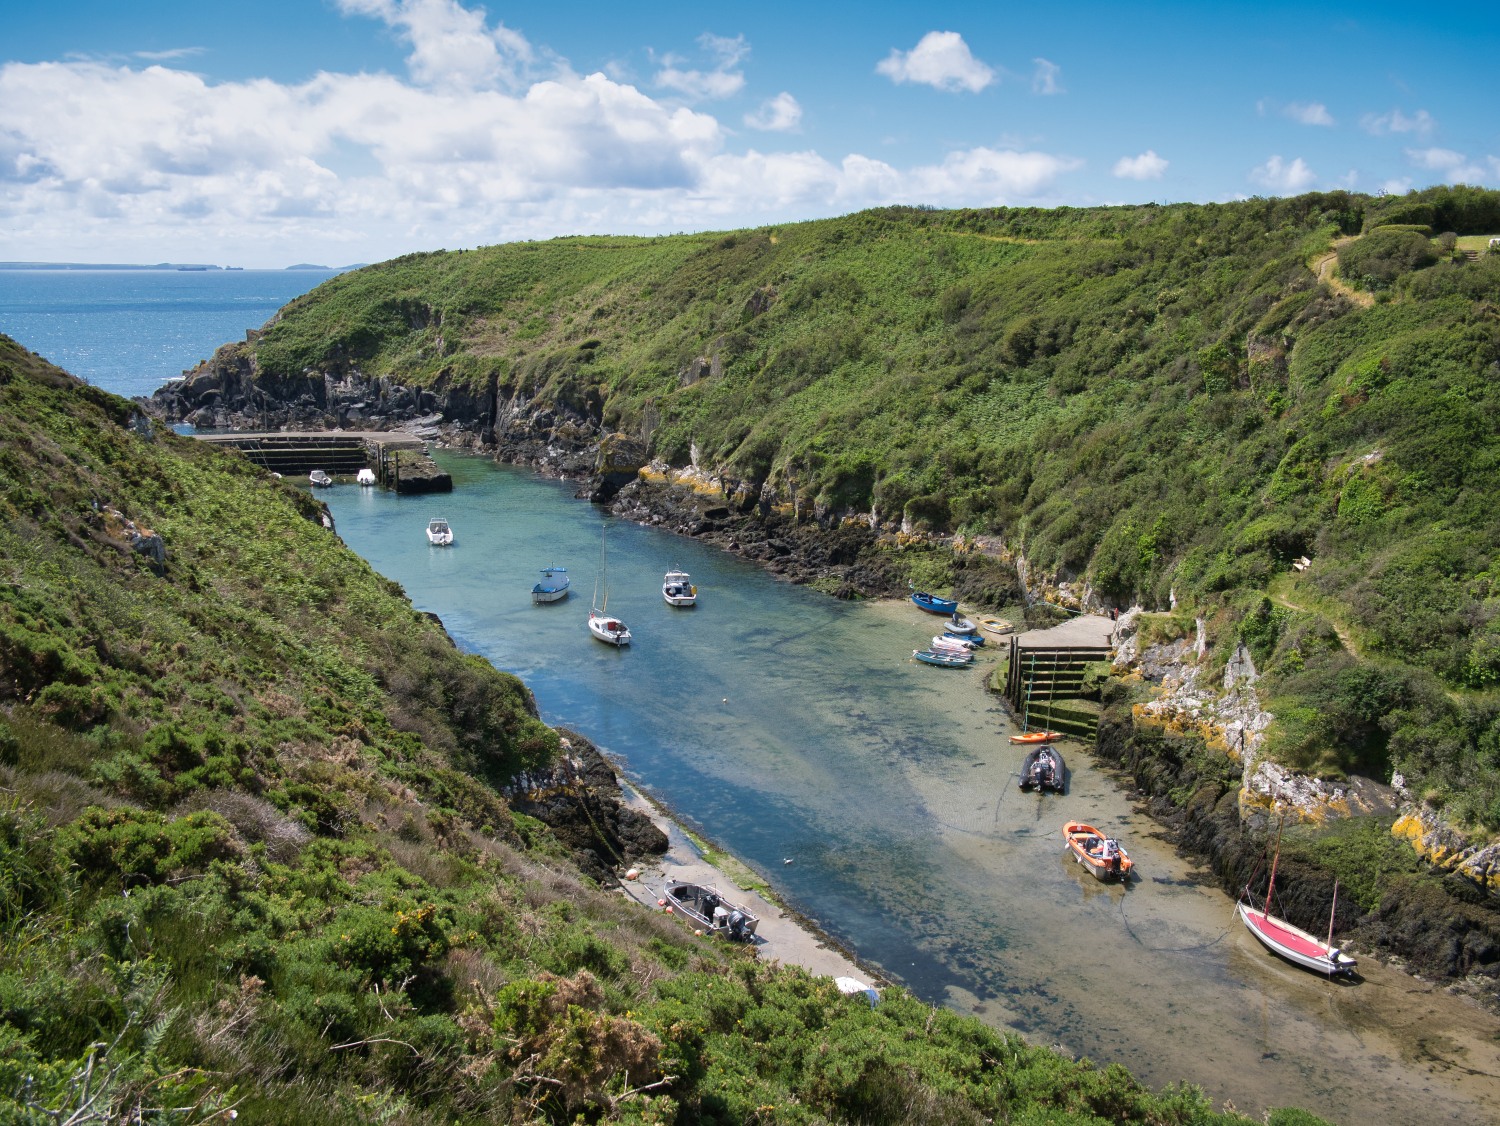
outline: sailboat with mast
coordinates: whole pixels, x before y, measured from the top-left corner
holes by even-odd
[[[1335,882],[1327,940],[1322,940],[1270,913],[1272,906],[1281,840],[1281,825],[1279,821],[1276,843],[1264,905],[1261,909],[1254,906],[1248,884],[1236,912],[1246,927],[1267,949],[1291,962],[1330,977],[1354,975],[1357,961],[1333,944],[1333,932],[1338,888]]]
[[[622,621],[607,613],[608,590],[605,530],[601,526],[601,551],[600,566],[597,573],[594,594],[588,618],[588,627],[593,636],[606,643],[620,647],[630,644],[631,639],[630,631]],[[602,603],[600,597],[601,587],[603,592]]]

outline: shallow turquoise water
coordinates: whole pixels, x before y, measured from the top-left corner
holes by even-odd
[[[459,645],[525,680],[547,722],[581,731],[620,763],[628,777],[697,829],[761,872],[781,897],[868,963],[920,995],[1102,1062],[1121,1062],[1149,1084],[1190,1081],[1244,1109],[1298,1104],[1335,1121],[1462,1121],[1476,1110],[1454,1095],[1439,1113],[1429,1106],[1432,1077],[1370,1025],[1371,986],[1342,990],[1271,960],[1235,925],[1229,899],[1200,883],[1082,748],[1065,746],[1071,777],[1066,795],[1022,795],[1014,785],[1023,749],[1009,746],[1006,715],[982,685],[996,654],[984,653],[973,671],[935,669],[909,660],[938,622],[907,603],[844,603],[784,582],[724,552],[650,528],[611,520],[573,495],[575,487],[475,457],[438,452],[456,487],[451,496],[407,497],[346,484],[322,492],[345,542],[444,623]],[[1074,817],[1107,827],[1125,840],[1143,878],[1129,890],[1100,885],[1064,857],[1059,825]],[[601,528],[608,542],[609,609],[628,623],[635,643],[621,651],[592,639],[585,624],[600,559]],[[563,602],[534,606],[528,593],[542,566],[568,567],[573,591]],[[664,571],[689,570],[701,593],[696,609],[672,608],[659,595]],[[453,522],[456,544],[433,549],[422,534],[428,519],[441,515]]]

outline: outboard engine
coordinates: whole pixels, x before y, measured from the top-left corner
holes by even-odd
[[[742,939],[746,938],[746,925],[747,919],[741,911],[734,911],[728,917],[728,927],[731,938]]]

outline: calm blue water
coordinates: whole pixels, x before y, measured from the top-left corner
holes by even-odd
[[[0,330],[36,353],[97,386],[128,397],[148,395],[229,341],[243,339],[246,330],[259,328],[284,304],[334,275],[334,271],[297,270],[155,271],[0,270]]]
[[[1409,1042],[1390,1039],[1409,989],[1403,978],[1341,991],[1266,957],[1234,923],[1228,899],[1203,887],[1081,748],[1066,748],[1072,780],[1066,795],[1020,795],[1014,784],[1021,753],[1008,744],[1006,716],[981,685],[996,656],[986,653],[975,671],[936,670],[910,661],[937,621],[906,603],[847,604],[774,580],[761,569],[687,539],[606,519],[565,484],[440,450],[456,491],[445,497],[405,497],[346,484],[321,491],[347,544],[403,587],[417,606],[438,614],[458,643],[526,681],[546,721],[582,732],[622,763],[629,778],[764,875],[781,897],[882,972],[925,997],[1102,1061],[1119,1061],[1152,1085],[1185,1080],[1245,1109],[1298,1104],[1337,1122],[1493,1121],[1492,1114],[1453,1084],[1465,1073],[1436,1076]],[[0,330],[111,392],[145,395],[323,278],[304,272],[237,271],[228,273],[0,273]],[[1072,817],[1108,826],[1126,841],[1145,878],[1129,891],[1099,885],[1064,858],[1058,827]],[[609,608],[626,620],[637,640],[623,652],[594,641],[584,626],[604,538],[608,545]],[[569,567],[574,593],[560,604],[532,605],[528,591],[544,565]],[[696,609],[673,609],[659,595],[667,568],[691,571],[702,595]],[[422,530],[438,514],[454,522],[454,547],[431,549]]]

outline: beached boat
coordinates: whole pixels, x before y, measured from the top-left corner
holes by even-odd
[[[1047,743],[1054,741],[1062,737],[1062,733],[1050,730],[1038,730],[1011,734],[1008,739],[1012,744],[1025,745]]]
[[[745,907],[729,901],[713,886],[684,882],[670,882],[664,888],[664,896],[674,913],[685,917],[708,934],[748,942],[752,940],[759,922],[759,917]]]
[[[914,650],[912,655],[916,660],[939,667],[952,668],[962,668],[969,667],[973,662],[973,653],[931,649],[925,650]]]
[[[933,636],[931,647],[935,649],[972,653],[978,646],[969,639],[947,634]]]
[[[973,648],[985,647],[988,640],[978,633],[964,633],[956,632],[945,627],[943,635],[951,640],[958,640]]]
[[[1045,744],[1029,750],[1023,760],[1018,785],[1024,791],[1038,790],[1061,793],[1065,790],[1066,776],[1065,762],[1057,748]]]
[[[956,610],[951,615],[949,621],[943,625],[946,632],[962,635],[977,635],[977,625],[969,619],[960,616]]]
[[[619,647],[627,646],[633,638],[624,622],[607,614],[608,586],[604,531],[601,526],[601,555],[600,566],[596,576],[595,590],[587,622],[588,628],[592,635],[603,642]],[[602,588],[602,602],[600,597]]]
[[[1069,821],[1063,825],[1063,836],[1066,846],[1078,862],[1084,865],[1100,881],[1128,880],[1134,866],[1126,851],[1117,841],[1088,823]]]
[[[377,484],[377,479],[373,470],[367,467],[363,467],[356,473],[356,480],[359,485],[364,486],[373,486]]]
[[[446,518],[433,518],[429,522],[425,531],[430,544],[437,546],[447,546],[452,544],[454,540],[454,533]]]
[[[1337,904],[1337,882],[1334,887],[1333,903],[1330,909],[1328,937],[1325,941],[1269,913],[1273,899],[1280,844],[1280,827],[1278,827],[1277,843],[1263,908],[1254,906],[1249,886],[1237,906],[1237,914],[1252,935],[1270,951],[1293,963],[1330,977],[1353,976],[1358,962],[1333,944],[1334,917]]]
[[[927,592],[913,590],[910,597],[914,604],[926,611],[946,616],[955,615],[958,607],[957,600],[944,598]]]
[[[559,601],[569,594],[570,584],[566,569],[554,565],[541,570],[542,579],[533,586],[531,594],[533,603],[543,603]]]
[[[315,469],[309,473],[309,480],[311,485],[315,487],[331,487],[334,483],[333,479],[324,471],[320,469]]]
[[[1015,628],[1014,624],[1008,620],[992,617],[980,617],[976,619],[980,629],[997,636],[1002,636],[1013,632]]]
[[[697,592],[689,574],[674,568],[666,573],[663,580],[662,592],[664,600],[670,605],[683,607],[696,605]]]

